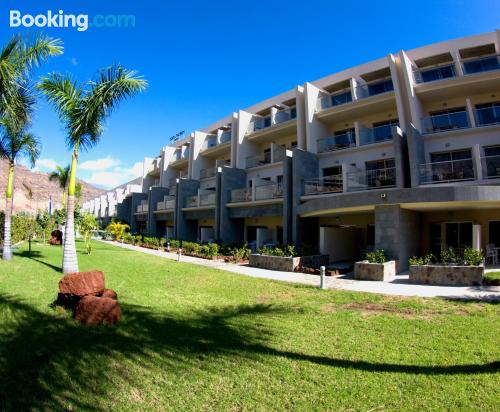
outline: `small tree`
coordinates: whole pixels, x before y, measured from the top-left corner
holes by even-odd
[[[99,225],[95,216],[89,213],[83,215],[79,224],[79,228],[80,232],[83,236],[86,250],[87,254],[90,254],[92,249],[91,240],[91,235],[93,230],[97,230]]]
[[[126,224],[117,221],[113,221],[108,225],[107,230],[111,233],[112,233],[116,241],[120,241],[123,237],[124,233],[130,229],[130,226]]]

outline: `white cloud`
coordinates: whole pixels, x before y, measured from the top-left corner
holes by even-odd
[[[74,57],[73,56],[70,60],[70,61],[73,66],[77,66],[78,64],[78,60]]]
[[[41,158],[37,160],[35,165],[34,170],[38,170],[51,171],[55,169],[58,164],[55,160],[46,158]]]
[[[83,170],[96,171],[100,171],[107,170],[111,168],[119,165],[120,161],[112,158],[108,156],[109,157],[94,160],[90,160],[83,162],[78,167]]]
[[[143,167],[143,162],[137,162],[129,168],[125,168],[120,166],[113,167],[112,170],[105,170],[95,171],[91,173],[90,177],[83,179],[87,182],[103,188],[108,189],[118,186],[142,175]]]

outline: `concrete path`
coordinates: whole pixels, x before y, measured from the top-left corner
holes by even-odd
[[[450,299],[475,299],[491,301],[500,301],[500,287],[459,287],[424,285],[417,285],[409,283],[407,275],[398,275],[396,280],[389,282],[359,281],[353,279],[348,276],[326,277],[326,288],[391,295],[426,297],[440,297]],[[239,265],[181,255],[181,262],[191,263],[223,270],[252,277],[276,280],[319,287],[320,280],[319,276],[293,272],[274,271],[251,267],[247,265]],[[102,241],[102,242],[120,247],[168,259],[178,260],[177,254],[154,250],[112,241]]]

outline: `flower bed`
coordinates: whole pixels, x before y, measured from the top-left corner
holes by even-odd
[[[484,266],[469,266],[447,265],[438,265],[433,264],[429,265],[410,265],[409,281],[414,283],[438,285],[453,286],[477,286],[482,285],[484,274]]]
[[[394,279],[396,274],[396,261],[393,260],[382,263],[372,263],[366,260],[355,263],[354,278],[358,280],[385,281],[389,281]]]
[[[297,271],[297,269],[301,267],[318,268],[321,266],[325,266],[329,264],[329,255],[297,256],[294,257],[290,256],[275,256],[259,254],[251,254],[249,258],[249,265],[260,268],[272,270],[292,272]]]

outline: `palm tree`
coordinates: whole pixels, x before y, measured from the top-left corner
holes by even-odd
[[[66,212],[67,216],[65,229],[63,259],[62,268],[64,273],[79,271],[74,238],[74,217],[77,161],[80,150],[89,149],[97,143],[102,135],[104,123],[119,102],[146,89],[148,83],[141,78],[136,76],[136,72],[129,71],[118,64],[106,69],[101,70],[96,79],[90,81],[84,85],[79,85],[69,77],[54,73],[42,78],[38,86],[41,91],[56,110],[67,131],[66,143],[72,151],[72,157],[69,180]]]
[[[68,180],[69,175],[70,167],[69,165],[63,168],[63,167],[57,165],[55,170],[50,173],[48,177],[49,181],[57,181],[62,192],[62,205],[64,208],[65,202],[65,198]]]
[[[13,194],[14,172],[16,161],[19,157],[26,156],[33,163],[39,155],[38,139],[27,131],[30,123],[34,102],[33,91],[30,85],[30,80],[33,69],[49,57],[63,53],[59,40],[54,40],[44,36],[40,36],[32,40],[16,35],[0,50],[0,156],[8,161],[9,167],[6,194],[6,201],[4,231],[4,244],[2,258],[9,261],[12,257],[10,228],[13,205]]]
[[[11,221],[13,205],[13,194],[14,172],[16,161],[19,157],[23,156],[28,159],[33,168],[40,152],[39,147],[39,141],[37,137],[26,131],[26,126],[20,129],[18,125],[8,117],[0,120],[0,126],[2,131],[0,137],[0,156],[8,160],[9,167],[6,194],[6,202],[4,232],[4,242],[2,258],[5,260],[11,260],[12,256],[11,245]]]

